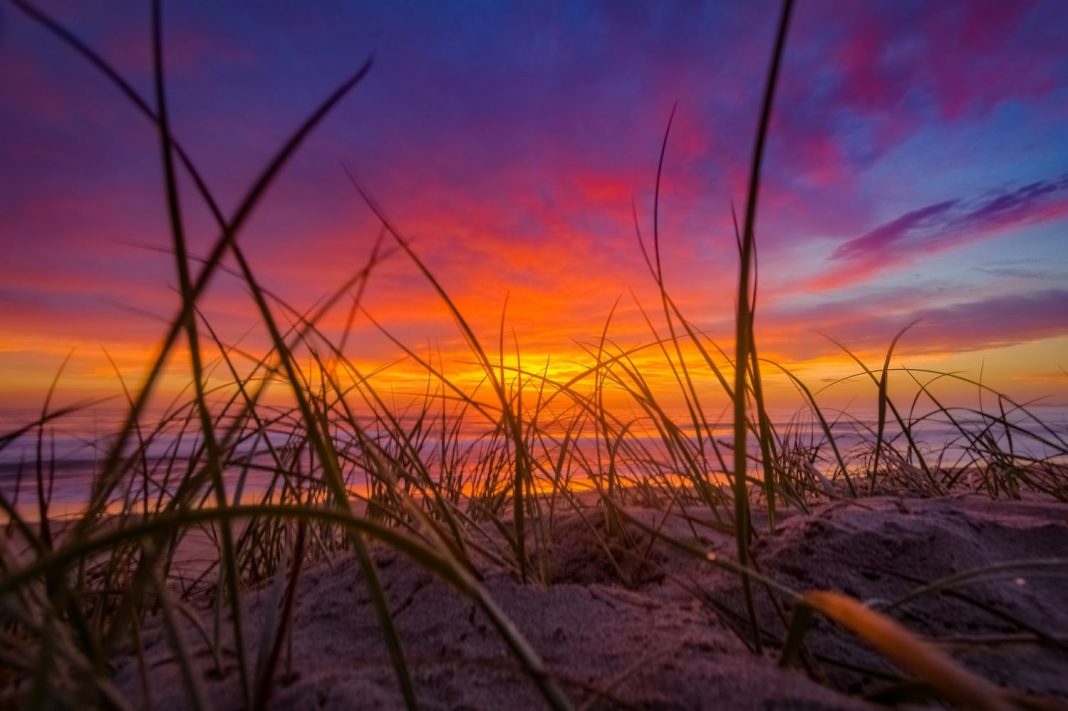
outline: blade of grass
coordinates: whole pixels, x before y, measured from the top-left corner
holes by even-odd
[[[986,680],[965,669],[936,647],[922,640],[890,618],[876,612],[853,598],[830,591],[818,591],[805,594],[797,604],[815,609],[858,635],[895,663],[913,672],[936,689],[947,699],[965,708],[981,711],[1009,711],[1015,706],[1004,698],[1003,691]]]
[[[750,360],[749,347],[753,340],[750,310],[750,278],[752,254],[755,238],[755,225],[763,157],[774,97],[793,5],[793,0],[784,0],[782,7],[770,68],[767,77],[751,164],[740,262],[736,322],[734,404],[734,488],[737,554],[740,566],[747,567],[749,562],[749,539],[751,532],[748,493],[746,484],[747,456],[746,369]],[[759,651],[761,644],[755,608],[748,575],[743,575],[743,588],[753,633],[754,648]]]
[[[183,324],[188,342],[196,401],[208,457],[207,466],[215,490],[216,506],[224,509],[228,504],[222,473],[223,469],[221,451],[216,440],[214,426],[204,394],[204,373],[195,314],[196,297],[189,270],[181,206],[178,191],[167,103],[163,53],[161,0],[154,0],[152,4],[152,35],[155,95],[167,206],[182,299]],[[228,520],[221,523],[223,558],[227,590],[229,594],[239,673],[242,681],[243,700],[246,707],[252,704],[252,679],[249,672],[240,604],[240,590],[235,558],[232,533]]]

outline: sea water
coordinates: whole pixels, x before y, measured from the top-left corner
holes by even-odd
[[[18,432],[41,416],[26,409],[0,409],[0,495],[30,519],[37,515],[40,494],[49,500],[49,516],[73,515],[82,508],[99,482],[126,412],[101,408],[80,410]],[[908,420],[911,445],[893,416],[888,412],[882,438],[908,460],[915,460],[914,445],[929,463],[944,467],[970,465],[969,450],[994,447],[1014,454],[1020,463],[1049,460],[1068,465],[1068,407],[1039,406],[1004,413],[984,415],[967,409],[923,417],[913,414]],[[136,456],[133,476],[127,476],[115,487],[115,497],[154,500],[166,499],[192,467],[203,467],[203,441],[194,422],[170,425],[155,432],[153,419],[147,416],[141,429],[129,438],[125,453]],[[288,468],[314,472],[314,462],[303,441],[294,442],[291,428],[279,424],[264,436],[248,437],[232,447],[224,476],[229,501],[250,500],[269,488],[277,465],[268,450],[268,443],[287,457]],[[452,456],[459,467],[474,467],[500,440],[492,441],[492,426],[469,417],[443,452],[439,420],[435,432],[418,442],[419,455],[433,475],[440,471],[442,458]],[[777,411],[769,414],[783,448],[790,448],[825,473],[835,470],[836,462],[821,422],[807,411]],[[554,471],[563,432],[542,436],[531,451],[546,473],[583,479],[599,465],[607,470],[610,445],[588,427],[570,439],[572,471]],[[615,449],[615,470],[621,478],[658,474],[671,476],[672,458],[652,422],[637,422],[628,432],[629,449],[650,455],[640,464]],[[698,430],[678,412],[678,434],[707,467],[703,474],[715,478],[717,470],[731,467],[733,430],[728,422]],[[879,426],[875,411],[825,414],[827,425],[840,453],[854,463],[871,451]],[[335,448],[352,452],[357,442],[351,433],[341,426],[333,430]],[[388,446],[388,437],[373,419],[360,421],[366,435]],[[359,489],[367,485],[357,467],[349,467],[347,485]],[[748,445],[753,454],[759,448],[752,436]],[[400,418],[402,428],[416,425]],[[143,438],[150,441],[143,449],[138,447]],[[225,420],[216,436],[227,429]]]

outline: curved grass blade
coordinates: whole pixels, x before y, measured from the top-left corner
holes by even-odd
[[[939,649],[910,632],[890,618],[873,610],[853,598],[832,591],[816,591],[804,595],[798,602],[798,607],[807,607],[820,612],[855,633],[896,664],[911,671],[934,688],[948,700],[962,707],[979,711],[1011,711],[1014,707],[999,687],[965,669]],[[788,641],[790,651],[797,648],[796,637],[803,634],[802,619],[791,625],[791,637]],[[811,612],[795,613],[804,616]]]
[[[125,527],[73,540],[69,544],[37,558],[29,564],[0,578],[0,596],[14,592],[44,575],[59,574],[78,562],[127,541],[135,541],[170,532],[176,529],[226,520],[233,521],[258,516],[273,516],[289,518],[295,521],[319,522],[338,525],[350,533],[370,536],[409,558],[454,587],[478,604],[523,666],[524,671],[536,684],[550,707],[556,709],[569,709],[571,704],[551,676],[538,655],[487,592],[446,550],[437,550],[414,538],[385,525],[335,508],[265,503],[267,504],[231,506],[225,509],[204,508],[162,513],[147,520],[132,522]]]

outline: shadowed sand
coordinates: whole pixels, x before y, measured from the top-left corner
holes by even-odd
[[[901,689],[893,680],[903,675],[857,638],[818,616],[808,641],[804,667],[779,669],[773,640],[783,638],[783,602],[776,606],[761,589],[757,609],[768,643],[762,655],[751,654],[743,640],[744,607],[737,578],[699,559],[651,540],[636,528],[605,538],[603,513],[590,508],[581,516],[570,511],[555,522],[549,568],[552,586],[521,584],[512,571],[482,560],[483,585],[523,632],[575,705],[596,708],[647,708],[856,709],[873,707],[864,697]],[[902,597],[925,583],[973,569],[1068,554],[1068,505],[1039,499],[994,502],[972,495],[931,499],[880,497],[823,505],[809,514],[787,514],[772,537],[762,534],[754,547],[756,563],[765,574],[800,591],[832,589],[878,604]],[[1068,586],[1061,570],[1059,578],[1016,573],[964,585],[947,594],[921,595],[891,614],[915,633],[948,640],[946,647],[958,661],[996,683],[1032,694],[1068,698]],[[282,653],[271,701],[279,708],[394,708],[404,705],[357,563],[345,555],[307,566],[297,587],[291,639]],[[394,551],[374,549],[406,648],[420,704],[428,708],[540,708],[544,701],[487,620],[473,604]],[[181,674],[160,620],[152,619],[144,627],[145,664],[156,708],[186,707]],[[709,513],[684,516],[635,507],[633,516],[678,538],[730,556],[735,540],[707,525]],[[241,703],[233,658],[223,658],[220,676],[200,635],[186,622],[184,631],[208,697],[217,708],[238,708]],[[269,585],[244,592],[243,610],[254,641],[275,597]],[[118,661],[115,682],[137,702],[142,702],[137,659],[132,654]],[[211,611],[198,612],[209,630]]]

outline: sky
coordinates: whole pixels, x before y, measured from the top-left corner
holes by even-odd
[[[229,214],[282,143],[332,89],[373,56],[372,70],[313,133],[267,194],[239,239],[262,285],[301,311],[335,290],[367,263],[381,229],[345,173],[349,170],[397,226],[485,341],[496,347],[501,320],[526,363],[552,362],[565,373],[597,341],[611,312],[609,336],[622,347],[646,345],[665,330],[656,288],[643,260],[634,225],[650,240],[657,162],[668,118],[675,111],[665,155],[658,226],[665,285],[687,318],[724,348],[731,348],[738,266],[730,209],[744,206],[750,156],[779,8],[778,2],[291,2],[223,3],[194,0],[164,4],[164,38],[168,101],[174,131]],[[1068,2],[842,2],[803,0],[794,12],[770,131],[757,225],[759,284],[756,329],[761,355],[789,366],[819,388],[857,369],[835,340],[876,366],[897,331],[918,320],[897,345],[896,363],[979,377],[1019,398],[1068,405],[1068,43]],[[38,404],[68,351],[76,349],[59,387],[68,396],[116,392],[117,378],[105,351],[132,385],[138,382],[178,304],[157,135],[153,126],[97,71],[9,3],[0,6],[0,401]],[[444,305],[410,260],[388,248],[367,284],[346,353],[367,370],[387,363],[399,379],[412,370],[375,323],[415,350],[434,350],[459,370],[472,359]],[[148,2],[83,3],[42,0],[39,5],[99,51],[146,99],[154,96]],[[266,343],[240,278],[224,274],[214,280],[201,306],[224,340],[254,351]],[[218,234],[188,178],[180,186],[191,254],[204,256]],[[349,310],[345,300],[323,322],[328,333],[340,334]]]

